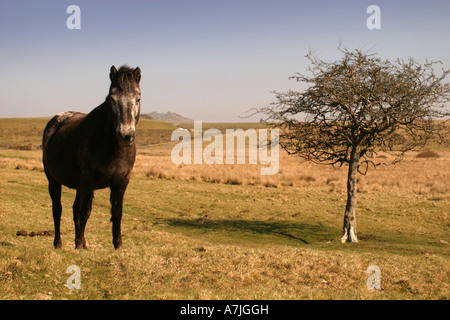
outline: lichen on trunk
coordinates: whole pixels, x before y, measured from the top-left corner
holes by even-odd
[[[343,230],[344,234],[342,238],[341,237],[341,242],[344,243],[348,240],[350,242],[358,242],[356,234],[356,205],[357,183],[357,177],[359,161],[359,147],[353,147],[351,153],[349,164],[347,186],[347,202],[345,211],[344,220]]]

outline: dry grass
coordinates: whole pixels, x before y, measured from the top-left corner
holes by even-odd
[[[75,191],[63,188],[62,251],[52,249],[52,237],[24,237],[15,235],[20,230],[30,231],[52,230],[51,206],[37,138],[33,138],[32,150],[9,149],[10,144],[6,136],[0,136],[4,144],[0,151],[0,299],[446,299],[450,298],[449,277],[449,214],[450,193],[449,180],[450,151],[441,147],[438,158],[419,158],[417,153],[410,152],[400,164],[388,167],[379,167],[358,178],[358,229],[359,243],[342,245],[339,241],[345,200],[346,169],[310,164],[281,152],[279,174],[272,176],[260,176],[261,165],[176,165],[171,162],[170,153],[174,143],[140,145],[132,179],[125,197],[123,232],[124,248],[115,252],[111,243],[110,207],[108,190],[96,191],[92,214],[86,229],[88,251],[74,251],[73,246],[73,224],[71,210]],[[74,264],[80,266],[82,274],[82,290],[69,290],[65,284],[67,279],[66,268]],[[377,264],[381,270],[381,290],[370,290],[366,288],[367,268]],[[15,137],[14,144],[25,145],[31,134]],[[155,132],[143,140],[149,142],[160,133]],[[21,133],[25,129],[19,125],[17,129],[3,129]],[[158,130],[169,130],[164,123]]]
[[[17,169],[34,170],[43,171],[42,156],[42,150],[31,150],[27,151],[25,150],[11,149],[7,149],[0,149],[0,169],[4,169],[9,168]]]
[[[347,167],[336,167],[317,165],[302,161],[298,158],[288,155],[284,152],[280,151],[280,168],[278,174],[271,176],[260,176],[260,170],[263,166],[259,164],[255,165],[229,165],[185,164],[177,165],[173,164],[170,157],[170,147],[165,150],[139,150],[134,174],[139,176],[143,175],[153,179],[171,179],[190,180],[241,185],[262,185],[270,187],[281,187],[304,186],[324,188],[331,192],[345,190],[346,184]],[[416,194],[431,194],[442,195],[450,193],[450,172],[448,168],[450,164],[450,152],[442,151],[439,158],[433,157],[421,158],[417,152],[410,152],[401,163],[390,166],[380,166],[375,169],[370,168],[366,176],[360,175],[358,181],[359,192],[384,192],[407,191]],[[386,158],[390,156],[381,155]]]
[[[328,166],[315,165],[301,160],[282,151],[280,153],[280,168],[278,174],[271,176],[260,176],[261,165],[236,164],[232,165],[183,164],[179,165],[172,163],[170,156],[170,151],[165,144],[160,150],[143,149],[139,150],[133,174],[137,176],[145,176],[151,179],[170,179],[187,180],[238,185],[260,185],[268,187],[318,187],[333,192],[345,190],[347,170],[345,166],[340,168]],[[426,156],[426,158],[420,157],[420,153],[410,152],[402,162],[392,166],[382,166],[372,169],[364,176],[360,175],[358,179],[358,192],[384,192],[407,191],[415,194],[434,195],[445,195],[450,193],[450,172],[448,168],[450,164],[450,152],[441,150],[439,158]],[[0,154],[0,168],[8,168],[43,171],[40,150],[27,151],[21,150],[1,149]]]

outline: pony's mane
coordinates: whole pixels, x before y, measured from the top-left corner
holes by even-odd
[[[114,82],[110,85],[112,86],[119,87],[121,90],[126,91],[134,90],[138,85],[138,81],[135,76],[134,69],[126,65],[124,65],[120,67],[121,68],[117,71],[117,75],[115,77]]]

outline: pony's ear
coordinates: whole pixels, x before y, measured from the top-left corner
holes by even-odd
[[[139,81],[140,83],[141,75],[141,69],[139,67],[135,67],[137,68],[134,71],[134,75],[138,83]]]
[[[114,81],[115,78],[117,74],[117,70],[114,65],[113,65],[110,70],[110,80],[113,81]]]

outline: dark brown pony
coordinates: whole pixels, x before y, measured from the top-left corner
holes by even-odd
[[[75,244],[77,249],[87,248],[84,236],[85,227],[91,211],[94,190],[109,187],[111,191],[110,198],[111,205],[113,242],[115,249],[120,248],[122,244],[121,233],[122,203],[124,195],[135,160],[136,152],[135,141],[135,127],[138,121],[140,112],[140,89],[139,84],[142,72],[138,66],[135,70],[123,65],[118,71],[113,65],[110,70],[111,85],[105,101],[88,114],[77,112],[64,112],[56,115],[48,122],[43,135],[43,163],[49,186],[49,191],[52,202],[52,208],[55,232],[54,244],[55,248],[61,248],[62,244],[60,234],[60,221],[62,209],[61,202],[61,185],[76,189],[76,197],[73,207],[73,217],[75,225]]]

